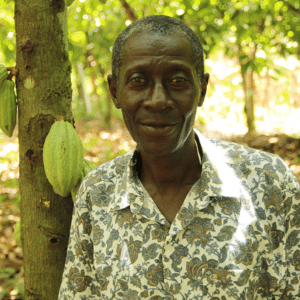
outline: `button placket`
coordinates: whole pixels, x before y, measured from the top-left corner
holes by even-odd
[[[172,268],[171,265],[172,259],[171,261],[170,255],[174,252],[174,248],[173,244],[175,244],[172,242],[173,238],[168,235],[167,234],[165,242],[163,245],[162,257],[163,271],[163,278],[164,278],[163,282],[163,286],[165,291],[169,290],[170,287],[173,282],[170,276]]]

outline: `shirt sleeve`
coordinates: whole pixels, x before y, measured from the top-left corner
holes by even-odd
[[[285,230],[284,246],[285,254],[286,273],[285,284],[277,291],[275,293],[281,299],[295,300],[300,298],[300,186],[297,180],[290,170],[287,167],[286,176],[286,180],[283,181],[284,184],[283,189],[283,199],[285,218],[284,222]]]
[[[75,202],[70,232],[69,243],[67,251],[66,260],[58,300],[81,299],[79,300],[92,299],[99,299],[100,293],[97,284],[96,275],[93,263],[92,224],[88,207],[88,193],[81,193],[83,187],[81,186]]]

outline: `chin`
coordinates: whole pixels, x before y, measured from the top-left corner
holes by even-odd
[[[164,145],[162,145],[158,144],[149,146],[149,145],[138,144],[138,149],[143,153],[151,157],[161,157],[165,156],[170,155],[176,151],[176,147],[164,147]]]

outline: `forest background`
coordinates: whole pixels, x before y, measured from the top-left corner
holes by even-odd
[[[211,75],[207,99],[197,115],[196,127],[210,137],[231,140],[280,155],[300,180],[300,32],[300,6],[298,0],[274,1],[276,0],[227,1],[206,0],[202,1],[136,0],[109,0],[105,3],[98,0],[75,0],[68,8],[68,52],[72,67],[72,110],[76,128],[84,144],[85,157],[97,166],[133,148],[134,144],[124,126],[121,113],[113,107],[108,91],[106,78],[111,69],[111,52],[114,40],[120,32],[137,19],[148,15],[161,14],[178,18],[190,26],[199,36],[203,44],[206,59],[205,68]],[[20,200],[18,183],[19,173],[19,163],[18,128],[10,139],[1,130],[0,135],[0,299],[21,299],[24,294],[22,249],[16,245],[13,236],[13,229],[20,216],[19,205]],[[14,15],[14,1],[0,0],[0,63],[9,66],[16,66],[16,52],[20,50],[16,42]]]

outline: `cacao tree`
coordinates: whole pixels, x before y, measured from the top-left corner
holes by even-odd
[[[256,87],[254,73],[258,78],[264,69],[271,69],[279,73],[281,69],[274,66],[274,58],[279,56],[286,57],[290,55],[299,55],[300,47],[299,42],[300,29],[299,22],[300,18],[299,1],[284,1],[270,0],[262,1],[258,0],[246,1],[241,0],[233,1],[222,1],[217,3],[215,0],[210,0],[211,4],[218,8],[216,23],[221,24],[221,38],[219,43],[222,43],[222,48],[229,57],[236,58],[239,63],[245,102],[244,109],[246,117],[248,130],[248,134],[254,134],[256,129],[255,122],[255,95]],[[258,56],[258,52],[263,53],[263,56]]]
[[[71,65],[68,57],[67,10],[64,0],[15,0],[16,63],[19,73],[16,82],[19,125],[19,149],[20,169],[19,186],[20,192],[21,234],[24,257],[25,285],[25,298],[29,300],[34,299],[57,299],[65,258],[73,205],[71,195],[64,198],[55,193],[45,175],[43,160],[43,144],[51,126],[56,120],[58,116],[62,116],[73,125],[71,109]]]

